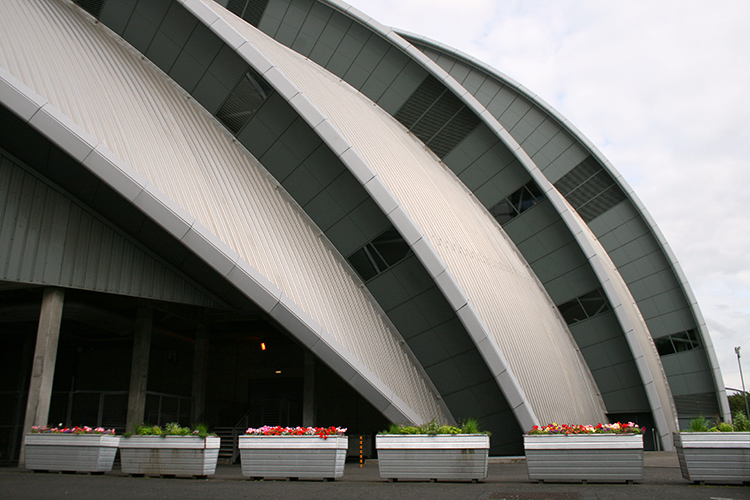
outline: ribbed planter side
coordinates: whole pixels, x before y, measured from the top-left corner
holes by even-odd
[[[524,445],[529,479],[539,481],[568,482],[634,482],[643,480],[643,436],[630,434],[589,434],[585,435],[524,435]]]
[[[315,436],[240,436],[239,441],[240,456],[243,476],[257,478],[314,479],[334,480],[343,476],[348,442],[347,436],[331,436],[325,439]]]
[[[215,474],[218,457],[220,438],[216,437],[209,437],[203,438],[192,436],[132,436],[128,438],[123,438],[120,443],[121,465],[123,474],[139,475],[207,476]]]
[[[750,432],[686,432],[673,434],[682,474],[686,480],[697,482],[714,482],[719,483],[750,482]]]
[[[74,472],[94,472],[98,473],[111,471],[117,450],[120,437],[108,435],[91,435],[59,434],[40,433],[25,435],[25,468],[31,470]]]
[[[424,480],[433,480],[477,481],[486,479],[489,447],[489,436],[483,434],[471,435],[377,435],[376,440],[380,477],[392,481],[401,479]]]

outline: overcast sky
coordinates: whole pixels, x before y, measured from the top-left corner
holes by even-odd
[[[687,0],[431,0],[347,0],[380,23],[433,38],[480,59],[520,83],[554,107],[596,145],[633,188],[659,225],[687,276],[709,328],[726,386],[741,388],[738,363],[734,348],[742,345],[742,367],[750,387],[750,167],[750,0],[716,0],[711,2]]]

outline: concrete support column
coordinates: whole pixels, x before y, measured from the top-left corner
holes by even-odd
[[[42,426],[47,425],[48,421],[61,321],[63,312],[64,290],[50,287],[45,290],[43,295],[35,349],[32,368],[23,433],[24,436],[31,431],[32,426]],[[25,465],[23,438],[19,458],[19,466]]]
[[[314,390],[315,374],[315,357],[309,352],[304,352],[304,365],[303,400],[303,426],[314,426],[315,420]]]
[[[201,325],[196,332],[194,351],[193,376],[192,385],[192,395],[193,399],[191,411],[191,420],[193,424],[199,423],[199,420],[205,420],[205,399],[207,374],[208,332],[205,326]]]
[[[140,305],[137,312],[134,336],[128,404],[126,422],[126,431],[134,432],[135,426],[142,424],[144,420],[150,351],[153,317],[153,309]]]

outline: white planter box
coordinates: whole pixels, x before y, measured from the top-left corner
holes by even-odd
[[[571,482],[634,482],[643,480],[643,434],[580,434],[578,435],[524,435],[524,446],[529,479],[538,481]]]
[[[460,435],[377,435],[376,440],[380,476],[391,481],[403,479],[429,480],[434,481],[441,480],[477,481],[486,479],[489,447],[489,436],[482,434]]]
[[[202,477],[215,474],[220,442],[220,437],[210,437],[202,438],[194,436],[132,436],[127,438],[122,438],[120,442],[121,468],[123,473],[135,475],[156,475],[195,476]]]
[[[347,436],[330,436],[325,439],[315,436],[267,436],[245,435],[239,437],[239,447],[243,476],[257,478],[312,479],[334,480],[343,476],[348,440]]]
[[[25,467],[30,470],[74,472],[84,472],[101,473],[111,471],[117,450],[120,437],[111,435],[81,434],[65,434],[34,433],[25,435]]]
[[[708,482],[728,483],[735,482],[750,482],[750,432],[686,432],[673,434],[674,440],[683,477],[687,480],[701,483]]]

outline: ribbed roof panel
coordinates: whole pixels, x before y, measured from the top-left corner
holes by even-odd
[[[432,156],[391,117],[353,89],[313,63],[277,43],[251,27],[238,22],[217,6],[215,10],[257,47],[313,102],[375,171],[384,184],[413,219],[449,269],[490,330],[489,336],[500,348],[539,419],[590,422],[603,421],[605,417],[594,383],[577,350],[570,333],[541,286],[521,256],[496,223],[453,174]]]
[[[446,419],[425,379],[404,350],[380,311],[341,258],[327,243],[320,232],[257,162],[235,141],[222,126],[162,72],[100,24],[96,24],[77,7],[69,3],[41,0],[7,0],[0,3],[0,64],[24,84],[42,96],[84,130],[95,137],[190,214],[278,288],[381,381],[421,419]]]

